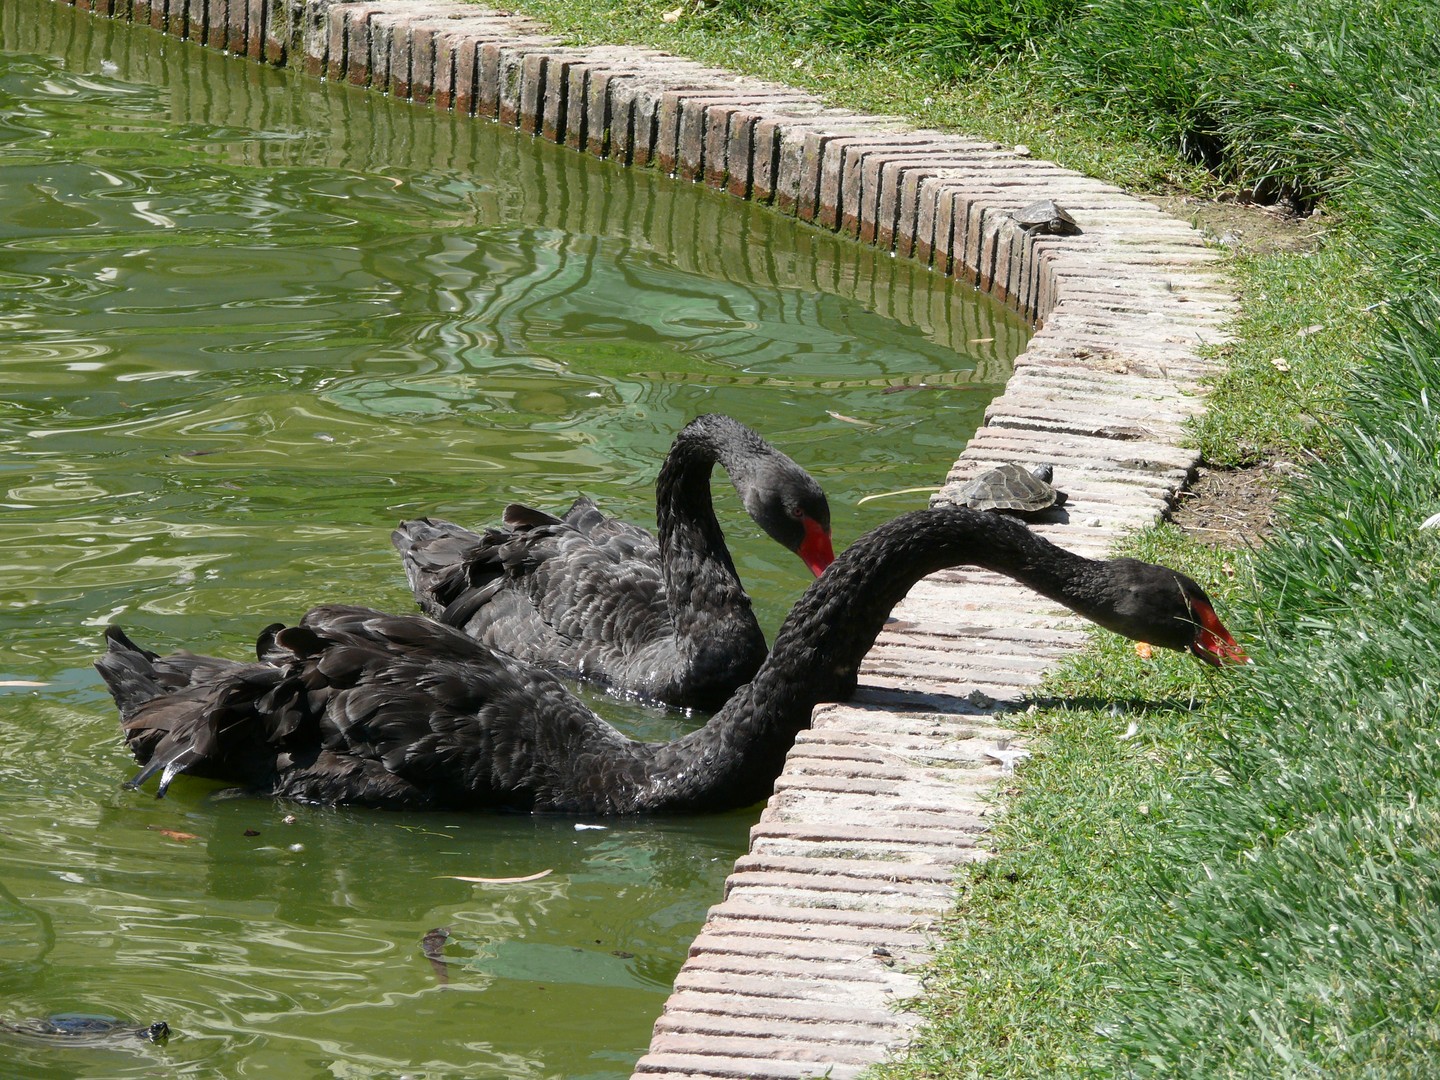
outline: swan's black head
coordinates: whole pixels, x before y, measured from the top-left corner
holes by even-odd
[[[770,537],[797,554],[817,577],[834,559],[828,501],[819,484],[804,470],[785,455],[775,452],[756,472],[743,494],[746,509]]]
[[[691,421],[678,435],[662,470],[661,485],[677,459],[694,460],[693,448],[704,446],[723,464],[747,512],[772,539],[795,552],[818,577],[834,559],[828,502],[821,487],[806,471],[747,426],[723,414],[706,414]]]
[[[1248,663],[1249,659],[1217,617],[1211,600],[1200,585],[1183,573],[1166,567],[1126,558],[1106,562],[1107,590],[1110,594],[1109,611],[1095,620],[1107,628],[1138,641],[1191,654],[1203,662],[1216,666],[1226,663]]]

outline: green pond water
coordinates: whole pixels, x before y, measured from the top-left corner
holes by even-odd
[[[514,499],[558,510],[581,490],[630,520],[653,522],[653,479],[674,432],[697,413],[723,410],[754,426],[813,472],[831,495],[837,546],[926,496],[862,497],[940,482],[1029,332],[1015,317],[919,269],[667,178],[613,168],[499,128],[260,67],[42,0],[6,0],[0,8],[0,867],[0,1022],[75,1010],[170,1023],[170,1044],[83,1048],[39,1044],[0,1030],[0,1072],[7,1076],[625,1077],[644,1048],[670,985],[756,814],[603,823],[517,816],[395,815],[216,797],[217,786],[182,778],[163,802],[120,785],[134,771],[92,661],[112,620],[148,646],[246,656],[260,627],[327,600],[412,609],[388,533],[398,519],[426,512],[482,525]],[[740,569],[770,632],[809,579],[799,561],[763,539],[719,476],[716,497]],[[696,720],[596,698],[607,717],[642,737],[668,739]],[[443,972],[424,956],[421,939],[434,928],[450,929]],[[527,883],[473,883],[455,877],[519,878],[551,871]]]

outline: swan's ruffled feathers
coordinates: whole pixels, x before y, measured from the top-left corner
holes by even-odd
[[[639,783],[640,771],[627,739],[582,706],[553,676],[482,647],[453,630],[419,618],[386,616],[366,609],[331,606],[311,610],[300,625],[272,633],[271,655],[284,662],[243,664],[206,658],[194,667],[212,680],[167,688],[143,668],[162,669],[172,661],[140,649],[113,648],[98,664],[120,702],[126,739],[144,767],[133,783],[142,783],[157,771],[181,771],[239,782],[258,792],[317,802],[352,802],[391,807],[498,807],[613,811],[615,795]],[[112,672],[134,673],[122,695]],[[599,804],[584,801],[585,789],[604,790]]]
[[[583,674],[625,665],[656,640],[673,644],[656,541],[647,531],[602,514],[589,499],[581,498],[561,519],[521,506],[506,508],[507,527],[477,535],[452,524],[425,519],[403,523],[394,535],[414,591],[426,613],[488,645],[555,669]],[[673,656],[658,665],[669,671],[676,666]]]

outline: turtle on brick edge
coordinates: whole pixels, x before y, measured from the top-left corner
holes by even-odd
[[[1051,199],[1043,199],[1011,213],[1011,218],[1024,230],[1031,233],[1060,236],[1079,235],[1082,231],[1077,222],[1065,208]]]
[[[1053,466],[1044,464],[1032,471],[1016,464],[1006,463],[985,471],[961,486],[953,495],[955,502],[977,510],[1004,513],[1027,519],[1039,517],[1056,508],[1062,507],[1068,498],[1066,493],[1052,486]]]

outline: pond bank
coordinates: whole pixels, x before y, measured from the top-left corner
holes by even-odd
[[[955,462],[937,462],[950,487],[997,461],[1050,462],[1072,501],[1069,522],[1037,527],[1051,540],[1093,556],[1163,511],[1194,470],[1196,454],[1180,446],[1183,422],[1199,408],[1200,346],[1217,341],[1233,306],[1216,273],[1216,257],[1188,226],[1109,186],[996,145],[827,107],[811,95],[640,49],[568,48],[532,21],[458,3],[261,0],[81,0],[77,5],[248,56],[507,124],[581,151],[708,185],[871,244],[877,258],[908,257],[998,295],[1041,325],[983,426]],[[1050,604],[990,575],[952,570],[917,586],[869,657],[855,702],[817,710],[708,923],[695,943],[637,1074],[680,1077],[851,1076],[904,1041],[913,1022],[891,1005],[918,988],[908,969],[925,956],[925,927],[950,907],[952,867],[984,855],[986,817],[1003,767],[987,754],[1010,737],[1002,722],[1049,664],[1084,640],[1077,622]],[[1054,198],[1073,213],[1084,232],[1067,238],[1026,233],[1008,214],[1041,198]]]

